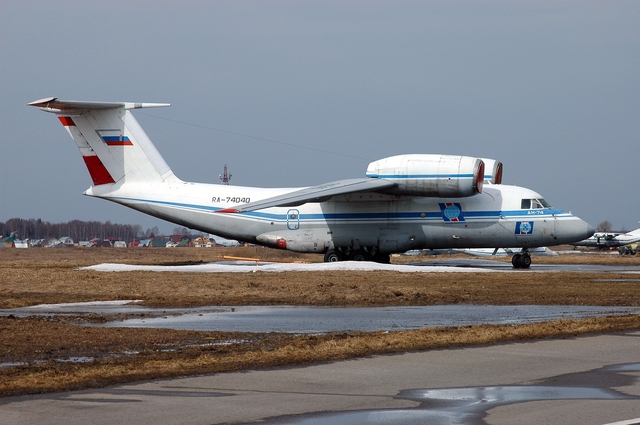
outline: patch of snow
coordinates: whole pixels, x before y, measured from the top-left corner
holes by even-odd
[[[106,272],[141,271],[168,272],[226,273],[233,272],[255,272],[259,271],[266,272],[305,271],[334,271],[341,270],[364,271],[391,271],[407,273],[420,272],[465,272],[472,273],[496,271],[483,268],[466,267],[426,266],[385,264],[370,262],[349,261],[330,263],[310,263],[306,264],[294,263],[277,263],[261,262],[257,265],[253,262],[241,261],[243,262],[217,262],[194,265],[166,266],[148,265],[135,265],[107,263],[78,268],[82,270],[90,270]]]
[[[48,304],[41,304],[32,306],[24,307],[24,309],[40,310],[61,309],[72,307],[90,307],[121,306],[134,303],[139,303],[144,300],[114,300],[112,301],[100,301],[84,302],[70,303]]]

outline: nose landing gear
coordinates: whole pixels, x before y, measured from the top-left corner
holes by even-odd
[[[514,268],[518,268],[527,269],[531,266],[531,257],[528,249],[523,249],[521,253],[514,254],[512,258],[512,264]]]

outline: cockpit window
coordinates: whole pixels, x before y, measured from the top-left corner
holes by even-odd
[[[533,199],[532,202],[532,209],[539,209],[543,208],[542,204],[537,199]]]
[[[533,198],[535,199],[522,199],[521,202],[521,209],[538,209],[549,208],[551,207],[549,203],[545,200],[541,198],[539,199]]]
[[[551,206],[545,199],[541,198],[536,200],[543,206],[540,208],[551,208]]]

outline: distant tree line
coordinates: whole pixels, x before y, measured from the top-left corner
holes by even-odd
[[[606,220],[604,221],[599,223],[596,228],[596,232],[614,232],[612,223],[610,221]],[[616,231],[623,233],[625,233],[629,231],[626,227],[621,228],[623,229],[619,229]]]
[[[599,232],[611,232],[613,227],[611,222],[608,221],[608,220],[604,220],[606,221],[600,222],[597,226],[596,231]]]
[[[76,241],[84,241],[96,238],[105,239],[113,237],[126,242],[160,236],[157,226],[144,231],[140,225],[121,224],[108,222],[74,220],[62,223],[53,223],[39,219],[27,219],[13,218],[0,223],[0,234],[4,238],[12,235],[18,239],[45,239],[69,237]]]

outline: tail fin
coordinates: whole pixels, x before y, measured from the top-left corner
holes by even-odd
[[[57,115],[62,124],[77,144],[95,186],[120,182],[150,182],[179,181],[131,113],[129,109],[170,106],[169,104],[149,103],[103,102],[63,101],[53,98],[45,98],[27,104]]]

